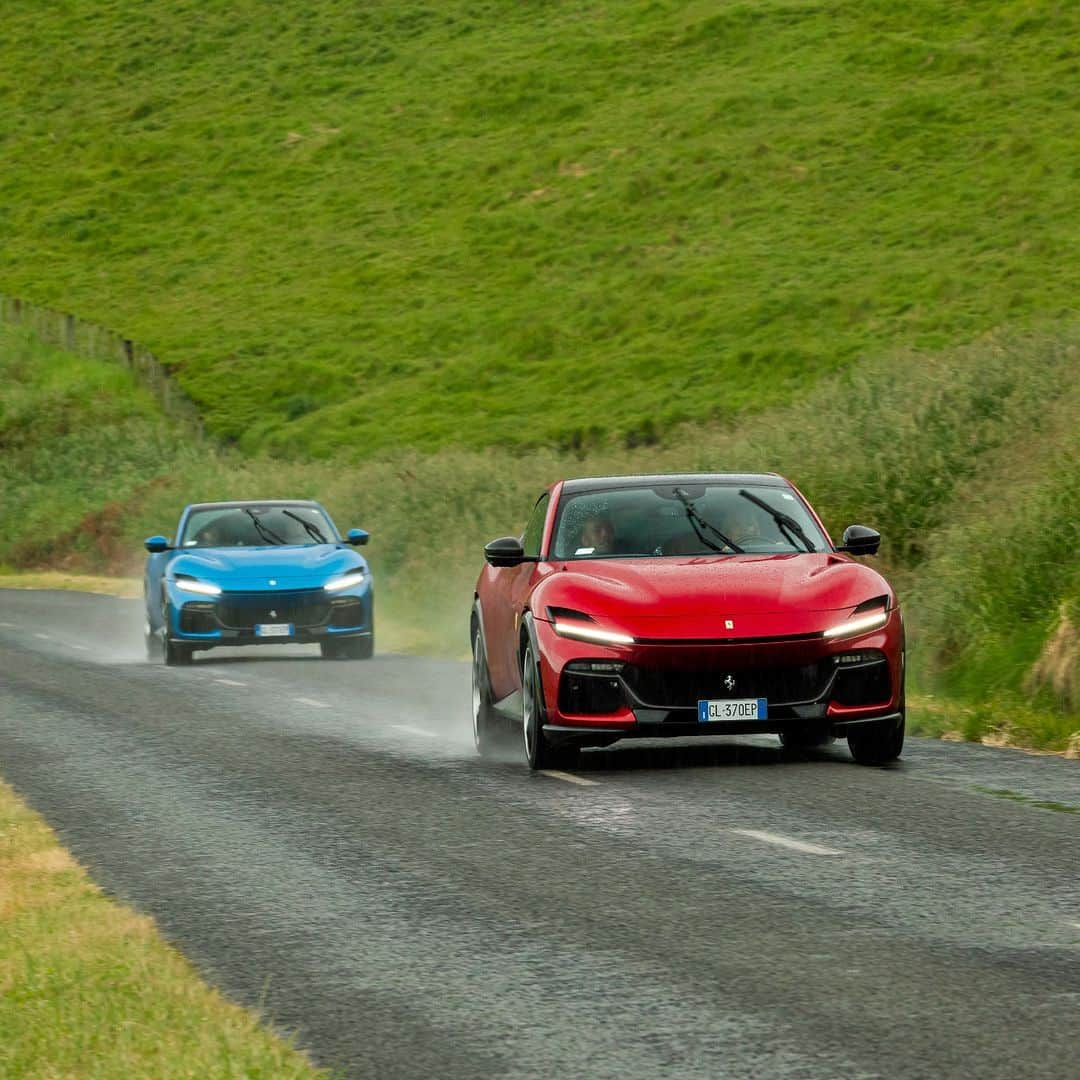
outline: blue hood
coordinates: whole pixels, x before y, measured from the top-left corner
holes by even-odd
[[[184,574],[215,584],[228,591],[255,591],[286,588],[309,588],[320,587],[331,579],[354,569],[368,569],[365,560],[357,552],[334,545],[205,548],[178,552],[169,565],[169,577]]]

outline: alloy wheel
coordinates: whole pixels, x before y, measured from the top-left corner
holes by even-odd
[[[527,759],[531,762],[535,759],[535,745],[539,735],[537,729],[535,671],[531,646],[526,649],[523,661],[522,682],[522,705],[524,742]]]
[[[481,749],[480,716],[483,703],[482,698],[481,680],[483,676],[481,667],[482,661],[482,643],[479,629],[475,635],[473,643],[472,686],[472,713],[474,745],[479,752]]]

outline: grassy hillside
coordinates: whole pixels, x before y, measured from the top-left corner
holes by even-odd
[[[1080,284],[1078,179],[1074,145],[1080,86],[1080,7],[1053,0],[846,2],[839,0],[624,0],[620,3],[490,0],[316,0],[270,4],[177,0],[137,4],[7,0],[0,44],[0,291],[71,310],[143,340],[171,364],[218,434],[282,454],[363,456],[390,448],[524,444],[593,445],[602,432],[645,443],[680,419],[699,423],[784,403],[856,358],[968,342],[990,327],[1046,327],[1074,308]]]
[[[853,520],[877,526],[885,536],[880,564],[899,586],[909,624],[917,725],[928,732],[954,729],[974,738],[989,734],[1062,750],[1080,724],[1080,416],[1080,335],[990,339],[960,350],[886,357],[829,377],[800,400],[750,418],[738,428],[684,426],[663,447],[603,448],[583,455],[544,450],[509,458],[499,451],[451,450],[437,456],[403,454],[343,469],[335,463],[292,463],[195,444],[154,414],[128,374],[114,367],[71,358],[0,327],[0,385],[20,384],[19,396],[0,401],[0,568],[61,567],[92,572],[139,573],[142,536],[171,530],[186,501],[233,497],[317,497],[326,503],[341,527],[357,524],[371,530],[382,646],[461,656],[467,651],[466,619],[484,541],[521,528],[538,490],[559,476],[634,470],[777,469],[795,480],[818,507],[835,536]]]

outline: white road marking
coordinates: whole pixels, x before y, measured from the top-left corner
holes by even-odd
[[[1080,922],[1070,922],[1069,925],[1074,928],[1080,930]]]
[[[317,700],[304,697],[297,697],[293,699],[298,703],[317,708],[329,708],[332,707],[328,704]]]
[[[736,834],[805,853],[819,855],[834,856],[844,854],[839,850],[828,848],[772,833],[763,831],[740,829],[732,829]]]
[[[214,682],[225,685],[240,687],[245,687],[248,685],[243,682],[226,678],[215,678]]]
[[[391,725],[394,729],[412,734],[433,738],[438,738],[438,734],[429,730],[407,725],[401,725],[395,724]]]
[[[537,770],[542,775],[561,780],[582,786],[598,786],[600,782],[557,770]]]
[[[71,643],[70,646],[73,649],[81,651],[90,651],[89,647],[82,644],[76,643]]]
[[[48,641],[53,639],[51,635],[46,634],[38,632],[35,632],[33,636],[39,639]]]
[[[0,622],[0,626],[8,628],[15,628],[16,624],[9,622]]]

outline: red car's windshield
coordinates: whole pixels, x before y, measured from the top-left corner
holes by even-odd
[[[738,552],[768,554],[829,550],[829,543],[800,498],[786,486],[711,484],[700,483],[593,490],[564,496],[560,503],[550,558],[563,559],[700,555]]]

